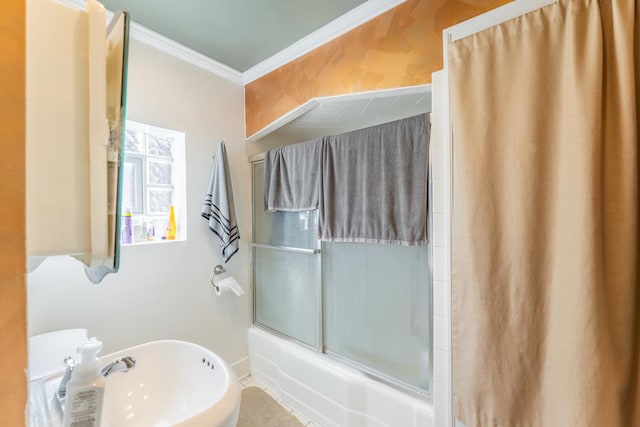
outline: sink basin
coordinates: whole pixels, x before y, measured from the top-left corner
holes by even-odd
[[[238,418],[240,399],[240,387],[233,372],[223,360],[213,352],[201,346],[189,342],[168,340],[151,342],[101,357],[103,365],[119,357],[130,356],[136,360],[136,367],[125,373],[117,372],[105,378],[105,392],[102,422],[102,427],[198,426],[235,427]],[[30,384],[29,419],[31,427],[55,427],[63,425],[55,394],[63,371],[45,377],[32,380]]]

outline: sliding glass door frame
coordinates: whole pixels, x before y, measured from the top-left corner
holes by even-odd
[[[252,241],[250,245],[252,253],[251,259],[252,301],[252,324],[286,340],[292,341],[323,355],[330,359],[357,370],[373,380],[381,382],[395,389],[423,399],[432,400],[433,390],[433,314],[433,250],[432,239],[433,233],[433,213],[428,208],[427,217],[429,234],[428,255],[429,286],[427,291],[428,299],[424,308],[429,311],[427,318],[428,342],[428,371],[428,388],[425,390],[403,382],[389,375],[328,350],[325,346],[325,309],[324,304],[325,298],[322,280],[322,244],[318,241],[317,249],[311,249],[269,245],[255,242],[256,210],[255,201],[255,169],[257,164],[264,162],[264,154],[259,154],[250,158],[251,172]],[[316,266],[315,289],[318,303],[317,318],[317,327],[318,345],[314,346],[259,322],[257,314],[256,267],[256,249],[292,252],[316,257]],[[428,206],[432,207],[432,168],[428,167]]]
[[[249,161],[251,166],[251,200],[252,228],[251,232],[252,242],[249,244],[251,248],[251,268],[252,306],[252,324],[284,339],[292,341],[322,354],[324,348],[322,316],[323,316],[323,303],[321,273],[321,254],[320,243],[318,240],[314,249],[284,246],[278,246],[260,243],[256,243],[256,218],[255,214],[256,210],[255,201],[255,169],[257,164],[264,162],[264,153],[252,157]],[[306,255],[315,257],[316,271],[315,283],[316,301],[318,302],[316,335],[318,344],[314,346],[264,324],[259,322],[257,314],[257,292],[256,285],[257,281],[256,276],[256,253],[258,248],[273,251],[281,251]]]

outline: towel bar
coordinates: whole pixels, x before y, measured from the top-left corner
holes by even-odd
[[[298,253],[307,254],[317,254],[322,251],[319,249],[315,249],[297,248],[280,246],[276,246],[265,244],[254,243],[250,243],[250,247],[260,248],[280,250],[282,251]]]

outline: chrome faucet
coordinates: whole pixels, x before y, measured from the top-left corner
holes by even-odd
[[[136,363],[135,359],[129,356],[125,356],[114,360],[103,367],[101,371],[102,376],[106,377],[115,372],[126,372],[135,367]],[[64,362],[66,369],[65,374],[61,380],[56,394],[58,402],[62,408],[66,395],[67,385],[71,378],[71,376],[75,366],[75,360],[69,356],[64,359]]]
[[[135,359],[129,356],[124,356],[126,357],[119,358],[105,365],[101,371],[102,376],[106,377],[115,372],[128,372],[128,370],[134,368],[136,363]]]

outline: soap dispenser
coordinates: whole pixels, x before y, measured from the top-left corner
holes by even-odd
[[[78,348],[81,358],[80,363],[75,366],[71,379],[67,385],[66,402],[63,419],[63,427],[81,426],[86,427],[99,427],[101,423],[101,418],[103,403],[105,380],[101,373],[101,364],[97,357],[98,352],[102,349],[102,343],[95,338],[92,338]]]

